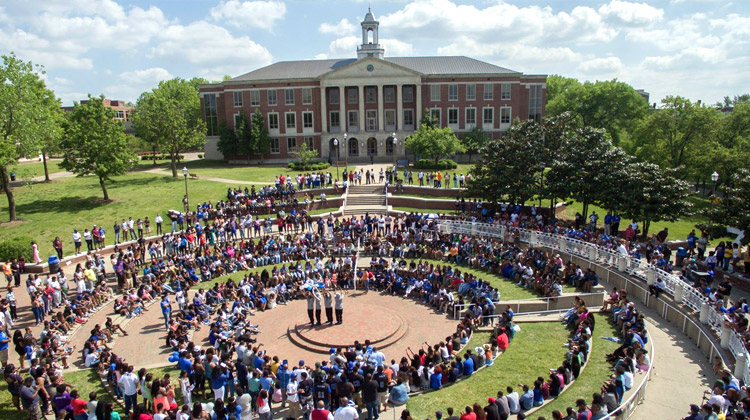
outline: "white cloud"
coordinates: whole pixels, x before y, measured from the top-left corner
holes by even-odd
[[[233,26],[238,27],[254,26],[262,29],[271,30],[276,21],[284,18],[286,11],[286,6],[284,2],[280,1],[250,1],[228,0],[220,3],[210,10],[211,17],[218,22],[225,22]]]
[[[325,34],[332,34],[338,36],[346,36],[356,32],[357,26],[351,23],[348,19],[344,18],[338,22],[333,24],[325,22],[320,25],[318,29],[319,32]]]
[[[172,79],[174,76],[164,69],[159,67],[140,70],[128,71],[120,73],[118,77],[122,80],[130,83],[145,84],[156,84],[161,81],[165,80]]]
[[[348,58],[356,56],[357,47],[361,44],[361,38],[356,36],[346,36],[333,40],[329,45],[328,52],[315,55],[315,59],[338,58]],[[415,54],[413,44],[396,39],[386,38],[380,38],[379,42],[385,51],[385,57],[407,56]]]
[[[599,8],[599,12],[605,20],[624,26],[634,26],[638,27],[649,26],[662,20],[664,15],[664,11],[644,3],[639,3],[617,0],[612,0],[611,2],[604,5]]]
[[[621,60],[617,57],[608,57],[606,58],[597,58],[581,62],[578,66],[578,70],[586,74],[603,75],[601,74],[615,73],[619,72],[623,67]]]
[[[401,41],[397,39],[381,38],[379,41],[385,51],[386,57],[405,56],[414,55],[414,49],[413,45],[407,42]]]

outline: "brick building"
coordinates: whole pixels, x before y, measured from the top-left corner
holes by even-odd
[[[134,132],[132,125],[132,117],[135,107],[128,105],[125,101],[119,100],[111,100],[105,98],[103,101],[103,105],[112,109],[115,111],[115,119],[123,122],[126,133],[133,134]],[[74,106],[65,106],[61,108],[66,111],[72,111]],[[88,99],[79,101],[82,104],[88,103]]]
[[[394,152],[399,159],[405,156],[404,141],[417,127],[426,109],[441,125],[450,127],[460,136],[477,125],[496,139],[507,129],[514,118],[539,120],[543,117],[546,98],[546,75],[528,75],[467,57],[385,57],[384,50],[378,41],[378,22],[370,11],[362,23],[362,43],[357,49],[357,58],[278,62],[218,84],[200,86],[200,92],[203,115],[208,127],[208,135],[205,151],[207,159],[223,159],[217,148],[219,121],[225,121],[233,129],[237,115],[245,114],[249,118],[257,109],[263,114],[272,138],[270,153],[264,156],[267,162],[289,162],[302,143],[306,142],[318,150],[322,160],[369,161],[371,155],[377,161],[392,161]]]

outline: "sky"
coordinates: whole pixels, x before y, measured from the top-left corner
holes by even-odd
[[[710,103],[750,91],[750,1],[691,0],[597,1],[565,0],[411,0],[258,0],[0,0],[0,54],[15,52],[18,57],[44,66],[46,83],[67,106],[89,94],[135,102],[141,93],[155,88],[161,80],[177,77],[188,78],[198,76],[217,81],[225,75],[237,76],[277,61],[356,57],[356,47],[361,41],[360,23],[370,5],[381,26],[379,34],[387,56],[465,55],[528,74],[556,74],[591,81],[617,78],[651,94],[651,103],[672,94]]]

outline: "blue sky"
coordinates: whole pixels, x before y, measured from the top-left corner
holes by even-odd
[[[432,55],[465,55],[530,74],[559,74],[584,80],[598,80],[616,78],[651,93],[651,103],[673,94],[712,103],[728,96],[750,92],[750,0],[655,0],[547,1],[374,0],[369,4],[380,23],[380,37],[387,56]],[[0,2],[0,53],[14,52],[22,58],[47,67],[46,81],[66,105],[86,97],[88,93],[132,101],[165,78],[202,76],[214,80],[226,74],[236,76],[279,60],[354,57],[360,40],[359,23],[367,12],[368,2],[352,0],[273,0],[253,1],[231,0],[4,0]]]

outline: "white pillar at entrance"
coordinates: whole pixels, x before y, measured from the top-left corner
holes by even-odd
[[[402,93],[403,85],[398,83],[395,88],[395,97],[397,106],[396,110],[396,114],[397,130],[395,130],[399,132],[403,131],[403,112]]]
[[[382,84],[377,86],[378,99],[378,116],[377,120],[379,125],[378,127],[378,131],[383,132],[385,131],[384,103],[384,87]]]
[[[328,122],[326,94],[326,87],[320,87],[321,105],[321,133],[327,133],[328,129]],[[321,144],[321,149],[323,149],[325,145]],[[327,144],[325,148],[327,152]]]
[[[359,131],[362,132],[365,130],[365,94],[364,96],[365,88],[362,84],[358,88],[358,94],[359,116]]]
[[[416,129],[419,127],[422,116],[422,91],[421,80],[420,83],[416,85],[416,102],[415,119],[414,123]]]

